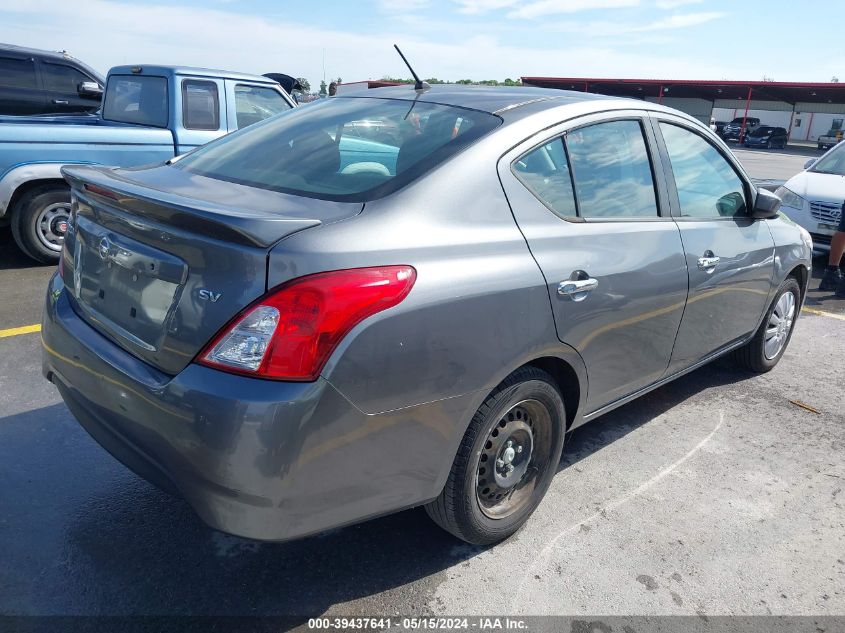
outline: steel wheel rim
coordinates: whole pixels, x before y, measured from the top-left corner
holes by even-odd
[[[480,452],[476,473],[476,497],[480,511],[490,519],[502,519],[517,513],[530,504],[534,491],[550,463],[552,418],[548,407],[535,399],[528,399],[515,404],[502,415],[488,434]]]
[[[770,315],[765,333],[764,352],[767,359],[772,360],[782,352],[793,326],[796,308],[795,295],[791,292],[785,292],[778,300]]]
[[[64,202],[49,205],[43,208],[36,219],[36,233],[41,243],[50,250],[57,252],[61,250],[70,217],[70,203]]]

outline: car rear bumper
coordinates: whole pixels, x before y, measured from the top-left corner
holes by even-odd
[[[80,319],[72,309],[61,279],[56,274],[50,282],[42,323],[43,373],[55,385],[74,416],[99,443],[133,471],[165,489],[180,493],[208,525],[229,533],[261,540],[286,540],[424,503],[435,497],[444,484],[460,434],[454,419],[467,404],[463,397],[377,415],[363,414],[322,377],[313,383],[276,382],[234,375],[193,364],[174,377],[163,374],[121,349]]]

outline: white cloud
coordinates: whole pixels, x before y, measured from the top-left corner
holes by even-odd
[[[461,7],[457,10],[461,13],[472,15],[480,14],[498,10],[516,5],[521,0],[454,0]]]
[[[508,15],[509,17],[531,19],[550,15],[572,13],[592,10],[635,7],[639,5],[639,0],[537,0],[515,8]]]
[[[381,10],[390,13],[404,14],[405,13],[413,13],[430,7],[430,0],[378,0],[378,5]]]
[[[725,14],[718,12],[700,12],[702,13],[678,14],[666,17],[646,25],[641,28],[635,30],[641,31],[664,30],[668,30],[699,25],[724,17]]]
[[[700,4],[704,0],[658,0],[655,2],[655,6],[660,9],[669,10],[693,4]]]
[[[572,33],[589,33],[594,36],[612,36],[659,31],[668,31],[696,26],[724,17],[724,13],[712,12],[701,12],[703,13],[681,14],[673,15],[643,24],[603,21],[579,22],[569,21],[550,24],[545,27],[550,30]]]
[[[460,7],[458,12],[473,15],[487,13],[504,9],[512,9],[508,12],[507,17],[529,19],[549,15],[573,13],[592,10],[632,7],[640,5],[640,0],[496,0],[454,0]],[[679,2],[692,0],[674,0]]]

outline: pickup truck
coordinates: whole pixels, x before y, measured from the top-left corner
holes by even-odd
[[[206,69],[164,66],[117,66],[108,73],[102,107],[98,114],[50,117],[0,117],[0,224],[10,224],[16,242],[27,255],[46,264],[58,261],[71,209],[70,189],[59,171],[63,165],[93,164],[129,167],[166,161],[225,134],[294,107],[295,103],[276,81],[262,76]]]
[[[824,135],[819,136],[817,141],[818,149],[822,150],[826,150],[838,144],[843,138],[843,129],[831,129]]]

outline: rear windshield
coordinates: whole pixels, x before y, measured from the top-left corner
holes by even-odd
[[[255,187],[306,196],[339,201],[363,201],[378,198],[402,187],[501,124],[499,117],[485,112],[424,102],[374,98],[334,97],[294,109],[217,140],[187,155],[172,166],[196,174]]]
[[[769,135],[775,132],[775,128],[771,127],[762,127],[757,129],[757,130],[753,132],[754,135],[759,136]]]
[[[167,79],[162,77],[139,75],[114,75],[109,78],[104,98],[103,119],[157,127],[167,127],[168,123]]]

